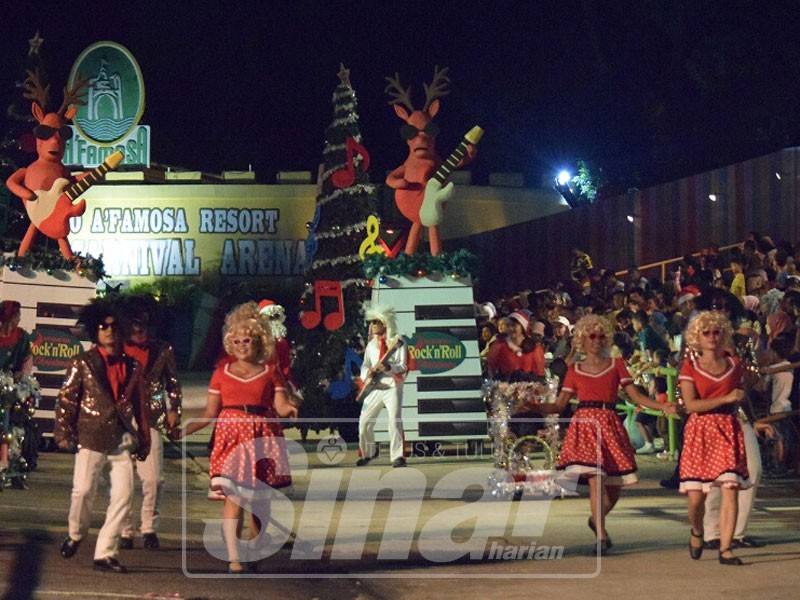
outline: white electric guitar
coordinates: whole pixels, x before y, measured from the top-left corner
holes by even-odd
[[[31,223],[40,231],[49,237],[55,239],[61,239],[66,238],[69,231],[69,218],[83,215],[86,209],[86,200],[74,201],[92,185],[103,179],[108,171],[117,169],[124,157],[123,151],[115,151],[101,165],[88,172],[80,180],[70,183],[66,178],[60,178],[55,181],[49,190],[33,190],[37,198],[25,201],[25,207]]]
[[[481,127],[475,125],[465,136],[454,152],[443,162],[426,184],[423,202],[420,209],[420,222],[426,227],[433,227],[438,225],[442,218],[442,205],[445,201],[449,200],[453,193],[453,186],[452,182],[445,185],[446,180],[454,169],[458,166],[467,154],[468,145],[476,145],[482,137],[484,132]]]

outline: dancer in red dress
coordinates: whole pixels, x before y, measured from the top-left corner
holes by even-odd
[[[565,471],[560,478],[589,483],[591,515],[587,523],[599,540],[599,551],[604,553],[613,546],[605,527],[605,519],[619,499],[621,487],[633,484],[638,481],[634,450],[615,408],[619,387],[623,387],[630,400],[642,406],[671,414],[675,412],[674,405],[665,406],[639,393],[623,361],[608,357],[613,331],[607,319],[594,315],[586,315],[575,325],[574,350],[586,354],[584,359],[570,366],[557,402],[553,404],[535,404],[537,409],[545,413],[562,413],[572,397],[578,396],[578,406],[562,445],[558,469]]]
[[[687,411],[691,412],[684,429],[684,440],[679,465],[680,491],[688,496],[688,510],[691,532],[689,548],[691,559],[699,559],[703,549],[703,519],[706,496],[712,487],[719,487],[721,492],[719,563],[730,565],[742,565],[742,561],[731,553],[730,548],[737,516],[739,490],[750,486],[743,431],[736,415],[737,405],[745,399],[742,380],[743,370],[739,359],[726,354],[725,348],[730,346],[733,333],[730,321],[723,313],[716,311],[703,311],[690,322],[686,331],[686,340],[689,353],[682,366],[679,377],[682,395]]]
[[[229,571],[236,574],[244,571],[240,559],[238,540],[241,534],[244,505],[250,511],[250,533],[253,540],[262,534],[264,524],[259,517],[269,516],[270,490],[291,485],[291,479],[284,437],[278,417],[297,417],[297,409],[287,398],[283,376],[271,359],[275,349],[273,337],[259,316],[257,303],[250,302],[234,308],[226,318],[224,333],[224,347],[234,360],[219,365],[212,376],[208,392],[207,406],[202,417],[188,425],[177,437],[190,435],[217,419],[210,465],[212,489],[224,498],[223,517],[223,532],[230,562]]]

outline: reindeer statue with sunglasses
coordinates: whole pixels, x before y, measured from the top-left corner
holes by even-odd
[[[86,104],[83,98],[89,80],[78,75],[72,87],[65,87],[62,103],[58,111],[46,113],[50,85],[43,86],[38,70],[27,72],[28,76],[23,85],[25,98],[32,101],[32,114],[38,123],[33,130],[36,140],[37,159],[27,167],[18,169],[7,179],[6,184],[10,191],[22,200],[31,223],[16,254],[21,258],[29,251],[38,231],[57,241],[61,254],[70,261],[74,256],[67,240],[70,218],[83,215],[86,208],[86,201],[72,202],[93,183],[102,178],[108,170],[116,168],[123,158],[122,152],[115,152],[98,168],[74,178],[62,162],[67,139],[71,138],[72,132],[68,124],[76,114],[78,105]]]
[[[442,163],[436,149],[436,139],[440,127],[432,120],[441,107],[439,98],[450,93],[447,87],[450,82],[446,67],[441,69],[436,65],[431,85],[423,84],[426,100],[422,110],[414,110],[411,97],[411,87],[403,88],[398,73],[393,77],[386,77],[388,84],[385,90],[392,98],[389,102],[398,117],[405,122],[400,129],[401,136],[407,143],[409,151],[406,161],[387,175],[386,184],[395,190],[395,201],[399,211],[412,223],[404,252],[409,255],[415,253],[421,240],[423,223],[419,215],[425,199],[426,185]],[[441,253],[441,240],[437,225],[429,225],[428,230],[431,254],[435,256]],[[453,168],[458,168],[470,162],[478,151],[473,144],[467,144],[465,156]],[[444,197],[452,194],[452,185],[448,185],[439,192]]]

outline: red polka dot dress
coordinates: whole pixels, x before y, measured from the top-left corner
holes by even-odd
[[[581,370],[581,362],[569,367],[562,389],[578,397],[579,403],[562,444],[558,468],[563,471],[558,479],[585,481],[586,475],[602,475],[605,485],[624,486],[636,483],[638,479],[635,455],[628,436],[615,409],[619,387],[627,385],[633,381],[623,361],[618,358],[612,360],[607,368],[595,375]]]
[[[230,372],[230,363],[219,365],[213,374],[209,386],[209,394],[220,394],[222,407],[215,430],[210,462],[211,485],[212,491],[223,496],[232,495],[248,498],[261,494],[268,494],[270,489],[288,486],[291,482],[285,439],[274,406],[274,392],[285,389],[282,376],[274,365],[266,365],[261,373],[249,378],[241,378]]]
[[[744,436],[734,405],[720,407],[710,412],[693,413],[688,417],[684,430],[684,440],[679,463],[680,491],[700,490],[707,494],[712,486],[747,488],[751,486],[747,467]],[[679,381],[693,382],[698,400],[714,398],[728,394],[741,385],[743,370],[742,365],[738,358],[726,357],[727,368],[722,374],[715,376],[703,370],[693,358],[687,358],[680,369]]]

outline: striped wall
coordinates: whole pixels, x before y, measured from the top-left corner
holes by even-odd
[[[764,156],[641,190],[630,190],[628,194],[604,199],[596,204],[450,242],[446,249],[465,247],[480,255],[482,264],[476,291],[477,298],[486,299],[526,288],[539,289],[567,276],[571,247],[576,246],[588,252],[594,259],[595,266],[618,270],[671,258],[695,251],[712,242],[724,245],[739,242],[752,230],[794,242],[799,240],[800,213],[797,178],[800,174],[800,147],[792,147]],[[635,216],[634,223],[627,222],[627,215]],[[710,193],[718,196],[715,203],[709,199]]]

